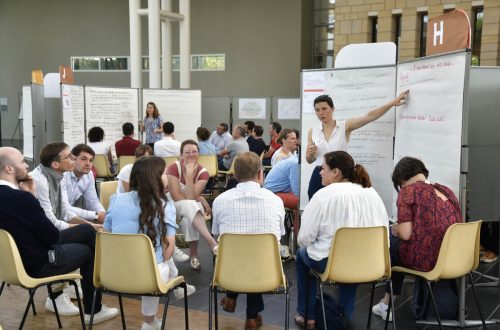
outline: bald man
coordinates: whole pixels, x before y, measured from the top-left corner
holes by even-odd
[[[96,231],[91,225],[83,224],[59,231],[46,215],[39,202],[35,197],[35,183],[28,173],[28,166],[22,154],[16,149],[3,146],[0,150],[0,229],[4,229],[11,234],[19,250],[26,272],[31,276],[36,278],[64,274],[80,269],[82,277],[83,300],[86,324],[90,319],[90,314],[94,289],[93,281],[94,256]],[[101,293],[97,291],[94,323],[102,322],[117,316],[119,310],[101,305]],[[52,299],[60,306],[59,300],[66,296],[61,291],[53,293]],[[49,250],[56,257],[52,260],[48,259]],[[58,308],[61,316],[63,311]]]

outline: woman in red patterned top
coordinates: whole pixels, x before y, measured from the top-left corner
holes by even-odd
[[[458,200],[452,191],[448,187],[435,183],[431,183],[427,179],[429,173],[422,161],[411,157],[404,157],[399,161],[394,170],[392,178],[395,189],[399,192],[397,201],[398,217],[398,222],[391,227],[391,266],[399,265],[421,271],[429,271],[434,268],[445,232],[452,224],[462,222],[462,216]],[[385,319],[387,307],[390,297],[388,288],[384,299],[372,308],[373,313]],[[392,278],[395,297],[400,294],[404,277],[403,273],[393,273]],[[392,320],[392,313],[389,319]]]

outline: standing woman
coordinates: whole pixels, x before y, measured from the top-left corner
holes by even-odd
[[[149,145],[152,148],[154,148],[154,143],[162,139],[162,130],[163,120],[159,114],[157,106],[152,102],[147,102],[146,115],[143,123],[140,123],[140,128],[143,133],[145,132],[146,137],[145,140],[145,144]]]
[[[331,97],[327,95],[318,96],[314,101],[314,106],[315,112],[321,124],[309,129],[308,134],[308,140],[306,152],[306,160],[309,164],[314,163],[315,167],[310,180],[308,191],[309,200],[319,189],[323,188],[320,173],[325,154],[334,151],[346,151],[350,136],[353,131],[364,126],[369,123],[378,119],[394,106],[405,104],[409,91],[408,89],[400,94],[392,101],[378,108],[372,110],[361,116],[341,121],[336,120],[333,115],[335,109]]]

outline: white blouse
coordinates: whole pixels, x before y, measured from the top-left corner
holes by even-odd
[[[346,151],[347,146],[346,133],[346,121],[342,121],[336,120],[336,126],[328,140],[325,137],[323,133],[323,128],[322,124],[312,127],[312,140],[314,144],[318,147],[318,152],[317,157],[314,163],[315,166],[322,166],[324,159],[324,155],[329,152],[336,151]]]
[[[382,200],[374,188],[364,188],[360,185],[349,182],[332,183],[326,187],[319,190],[313,197],[306,207],[302,215],[301,225],[298,237],[298,245],[307,247],[307,253],[311,259],[318,261],[328,257],[334,235],[339,228],[344,227],[359,227],[388,226],[389,222],[387,213]],[[353,244],[362,244],[362,242],[353,242]]]

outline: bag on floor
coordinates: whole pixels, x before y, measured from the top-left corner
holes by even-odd
[[[458,320],[458,299],[458,289],[456,280],[441,280],[431,284],[438,312],[441,320]],[[424,279],[419,278],[415,278],[413,298],[411,309],[416,320],[423,320],[436,319],[436,318],[429,291]]]
[[[337,302],[334,297],[327,293],[323,293],[324,306],[325,310],[327,327],[324,326],[323,321],[323,315],[321,305],[321,301],[319,295],[316,298],[316,329],[319,330],[346,330],[350,328],[341,308],[338,306]]]

